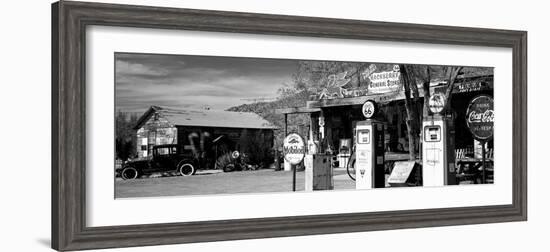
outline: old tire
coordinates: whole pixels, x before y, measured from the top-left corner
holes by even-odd
[[[178,169],[178,175],[185,176],[190,176],[194,174],[196,170],[194,166],[192,164],[188,163],[183,163],[185,164],[181,164]]]
[[[136,179],[139,175],[139,173],[135,168],[131,167],[127,167],[123,169],[121,173],[121,177],[125,180],[129,180]]]
[[[235,170],[235,165],[231,163],[229,164],[227,164],[223,169],[224,172],[231,172]]]
[[[354,181],[356,181],[356,177],[355,165],[356,161],[355,154],[353,154],[348,161],[346,165],[346,170],[349,177]]]

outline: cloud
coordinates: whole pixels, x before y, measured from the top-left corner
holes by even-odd
[[[169,73],[166,69],[156,68],[138,63],[133,63],[120,60],[117,60],[116,65],[116,74],[123,76],[165,76]]]
[[[117,110],[130,111],[143,111],[152,105],[176,107],[202,107],[207,105],[215,109],[225,109],[229,107],[246,103],[243,99],[265,97],[273,97],[277,95],[277,91],[284,83],[289,81],[298,63],[294,60],[261,59],[249,58],[223,57],[178,55],[131,54],[117,53],[116,58],[116,102]]]

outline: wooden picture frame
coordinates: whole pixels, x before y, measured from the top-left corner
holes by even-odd
[[[52,247],[57,250],[74,250],[214,241],[381,230],[516,221],[525,221],[527,217],[527,31],[517,31],[365,21],[274,15],[154,7],[62,1],[52,4],[52,206]],[[85,28],[91,25],[209,31],[294,36],[430,43],[456,45],[467,45],[511,48],[513,56],[513,123],[512,204],[471,207],[355,213],[210,221],[99,227],[89,227],[85,226],[86,206],[85,170],[86,142],[85,45],[86,37]]]

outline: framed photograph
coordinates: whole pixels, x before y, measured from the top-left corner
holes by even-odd
[[[173,8],[62,1],[52,4],[52,247],[59,251],[352,232],[527,220],[527,31],[518,31],[198,10]]]

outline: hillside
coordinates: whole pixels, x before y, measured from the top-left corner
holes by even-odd
[[[284,138],[284,115],[275,113],[276,109],[295,107],[302,107],[306,105],[307,98],[309,97],[309,92],[303,91],[293,95],[289,95],[270,102],[259,102],[235,106],[227,109],[227,111],[244,112],[253,112],[261,116],[272,124],[276,125],[280,129],[275,131],[276,143],[282,143],[282,139]],[[309,114],[296,114],[288,116],[288,131],[297,131],[296,125],[309,125]]]

